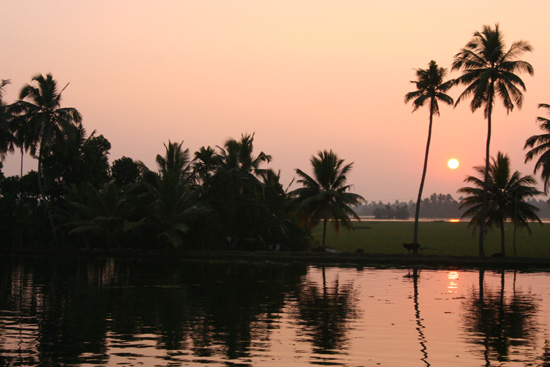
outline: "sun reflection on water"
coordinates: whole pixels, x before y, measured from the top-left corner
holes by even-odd
[[[457,293],[458,289],[458,287],[459,273],[456,271],[449,271],[447,276],[449,281],[448,289],[448,293]]]

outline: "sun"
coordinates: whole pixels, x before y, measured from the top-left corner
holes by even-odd
[[[453,158],[447,162],[448,167],[453,170],[458,168],[459,166],[459,161],[457,159]]]

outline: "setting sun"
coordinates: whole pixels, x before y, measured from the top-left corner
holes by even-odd
[[[459,161],[457,159],[453,158],[447,162],[448,167],[453,170],[459,167]]]

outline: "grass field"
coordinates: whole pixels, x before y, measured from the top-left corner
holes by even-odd
[[[401,244],[412,242],[414,225],[413,221],[362,221],[355,224],[355,231],[341,230],[338,236],[329,225],[327,232],[326,246],[345,252],[355,252],[360,248],[366,253],[398,254],[407,253]],[[472,227],[468,227],[468,222],[451,223],[444,221],[424,221],[419,223],[419,242],[421,246],[419,253],[429,255],[478,256],[478,246],[479,232],[472,234]],[[550,224],[541,225],[536,222],[530,225],[532,232],[531,236],[526,229],[518,229],[516,235],[516,249],[518,257],[539,257],[550,258]],[[495,228],[486,236],[485,247],[485,254],[489,256],[500,251],[500,230]],[[514,256],[513,243],[514,229],[510,222],[505,225],[506,256]],[[322,227],[318,226],[313,232],[314,237],[321,243]]]

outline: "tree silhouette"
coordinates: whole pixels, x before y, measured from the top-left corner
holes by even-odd
[[[53,219],[47,203],[47,199],[43,187],[42,180],[43,176],[42,167],[43,160],[47,151],[60,137],[69,133],[71,126],[81,123],[82,118],[79,112],[74,108],[61,108],[61,101],[62,93],[68,84],[59,92],[57,84],[50,73],[45,76],[41,75],[36,75],[32,80],[35,85],[28,84],[23,87],[20,93],[20,99],[17,103],[19,109],[25,116],[25,121],[29,124],[24,128],[25,136],[23,140],[27,146],[30,146],[30,152],[34,157],[38,152],[38,185],[43,199],[48,209],[50,221],[53,231],[54,227]]]
[[[472,39],[455,55],[451,70],[463,70],[463,74],[455,82],[468,85],[457,100],[456,104],[471,96],[470,109],[474,111],[482,107],[484,108],[484,115],[487,120],[487,136],[485,160],[485,182],[488,182],[490,159],[490,147],[492,123],[492,113],[496,99],[501,99],[507,112],[512,111],[515,106],[521,108],[523,100],[523,93],[526,89],[523,82],[516,73],[524,71],[533,76],[534,68],[527,62],[517,59],[522,53],[532,51],[531,45],[525,41],[518,41],[513,43],[509,50],[505,50],[503,35],[498,24],[493,28],[486,25],[481,32],[475,32]],[[484,228],[488,205],[487,196],[487,187],[483,188],[483,201],[480,224],[479,249],[479,255],[484,257]]]
[[[541,177],[544,183],[544,191],[547,192],[550,185],[550,119],[543,117],[537,117],[537,121],[540,122],[540,128],[545,133],[538,135],[534,135],[527,139],[524,148],[533,148],[526,153],[525,163],[535,158],[535,156],[539,156],[534,168],[535,175],[540,168],[541,172]],[[549,114],[550,112],[550,104],[539,104],[539,108],[545,108]]]
[[[474,186],[459,188],[458,193],[466,194],[461,201],[460,208],[469,208],[463,213],[462,218],[471,217],[470,225],[488,230],[494,225],[501,230],[501,254],[505,256],[505,249],[504,224],[507,219],[512,220],[515,226],[527,228],[530,233],[529,221],[536,221],[542,223],[536,213],[539,209],[526,200],[543,193],[535,189],[536,181],[532,176],[523,176],[517,171],[511,173],[509,157],[500,152],[490,165],[486,181],[478,177],[469,176],[464,180]],[[487,208],[485,217],[483,216],[484,190],[487,194]],[[482,178],[485,174],[485,167],[479,166],[474,168]],[[482,222],[485,226],[481,227]]]
[[[326,249],[326,228],[329,221],[333,222],[337,234],[341,225],[349,230],[353,228],[350,217],[359,220],[359,216],[355,212],[352,207],[366,201],[363,197],[357,194],[349,192],[351,185],[347,184],[347,175],[351,170],[354,163],[344,164],[344,160],[339,158],[332,150],[318,152],[318,156],[312,156],[310,160],[313,170],[313,177],[299,169],[295,170],[300,178],[297,182],[304,186],[289,193],[295,202],[297,215],[301,222],[309,228],[313,228],[322,222],[323,226],[322,246]]]
[[[427,103],[429,104],[429,124],[424,163],[415,212],[413,243],[418,244],[418,222],[423,189],[427,170],[429,151],[432,132],[433,118],[434,115],[439,115],[439,109],[438,100],[451,106],[454,102],[453,99],[445,93],[452,87],[454,81],[443,82],[446,73],[446,69],[439,67],[436,62],[432,60],[429,65],[428,69],[416,69],[417,80],[410,82],[416,84],[417,91],[410,92],[405,95],[405,104],[412,100],[414,105],[413,112]]]
[[[12,128],[14,117],[12,111],[12,106],[5,103],[3,99],[4,87],[10,83],[10,80],[6,80],[2,79],[0,82],[0,161],[3,161],[7,152],[13,152],[14,147],[15,137],[13,133]]]

